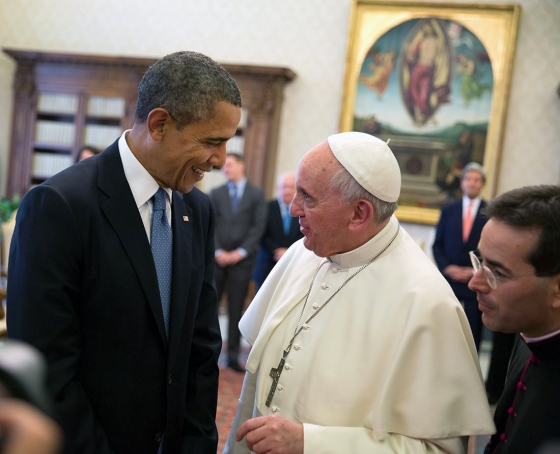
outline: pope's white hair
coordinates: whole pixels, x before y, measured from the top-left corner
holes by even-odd
[[[380,224],[389,219],[398,207],[397,202],[385,202],[374,196],[358,183],[356,179],[342,166],[333,173],[329,185],[330,189],[337,191],[341,194],[341,203],[348,204],[358,199],[363,199],[369,201],[373,206],[375,210],[376,222]]]

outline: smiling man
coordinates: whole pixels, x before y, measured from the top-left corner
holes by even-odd
[[[468,286],[476,293],[484,324],[493,330],[508,333],[521,333],[512,353],[506,386],[495,413],[497,431],[484,452],[498,454],[533,453],[548,441],[560,441],[560,197],[560,186],[544,185],[516,189],[502,195],[489,204],[486,211],[489,220],[483,230],[477,252],[470,253],[475,273]]]
[[[226,143],[235,133],[240,118],[241,94],[234,80],[222,67],[208,57],[192,52],[178,52],[164,57],[148,69],[140,84],[135,124],[103,152],[60,173],[30,191],[21,202],[10,253],[10,288],[8,292],[8,331],[11,337],[32,343],[46,355],[49,368],[48,384],[55,398],[56,417],[66,434],[64,453],[175,454],[216,452],[217,434],[215,423],[218,379],[217,360],[221,346],[214,282],[214,215],[209,198],[193,186],[214,167],[225,163]]]
[[[239,406],[225,453],[344,454],[381,453],[465,453],[467,435],[490,433],[494,430],[484,392],[475,347],[464,312],[443,277],[394,217],[401,186],[401,176],[397,161],[386,143],[368,134],[348,132],[331,136],[308,152],[301,161],[296,176],[296,193],[289,212],[297,217],[304,237],[288,250],[271,272],[240,322],[241,332],[252,345]]]

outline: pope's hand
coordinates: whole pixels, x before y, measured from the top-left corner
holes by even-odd
[[[251,419],[245,422],[238,430],[235,437],[236,441],[239,442],[245,437],[248,448],[252,451],[258,454],[264,453],[277,454],[303,454],[303,425],[288,420],[279,416],[264,416]]]

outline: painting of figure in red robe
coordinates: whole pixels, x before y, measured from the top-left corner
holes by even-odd
[[[463,167],[472,160],[483,164],[494,84],[492,63],[484,46],[475,34],[458,22],[434,17],[405,21],[387,31],[372,44],[364,58],[358,80],[354,113],[353,130],[391,139],[391,147],[401,167],[403,183],[400,205],[424,207],[440,207],[460,197],[460,177]]]

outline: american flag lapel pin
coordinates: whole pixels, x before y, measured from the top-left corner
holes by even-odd
[[[185,222],[189,222],[189,217],[187,216],[183,216],[183,221]]]

